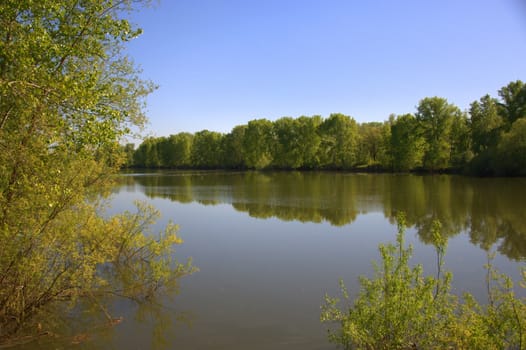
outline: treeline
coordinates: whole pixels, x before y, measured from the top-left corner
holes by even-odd
[[[132,143],[125,146],[129,167],[164,168],[233,169],[363,169],[401,172],[419,170],[432,172],[447,171],[460,171],[481,175],[526,175],[526,85],[519,80],[510,83],[498,91],[499,98],[486,95],[471,104],[469,110],[464,112],[444,98],[430,97],[421,100],[413,113],[390,116],[386,122],[357,123],[352,117],[341,114],[332,114],[327,118],[302,116],[298,118],[284,117],[272,122],[265,119],[252,120],[247,124],[234,127],[230,133],[226,134],[205,130],[193,134],[184,132],[166,137],[147,138],[135,151]]]

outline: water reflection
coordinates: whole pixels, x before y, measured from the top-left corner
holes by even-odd
[[[27,342],[21,341],[14,348],[21,350],[40,349],[69,349],[73,347],[80,349],[101,349],[105,348],[116,349],[168,349],[176,340],[174,330],[179,327],[187,327],[191,325],[193,316],[190,312],[176,310],[172,307],[173,301],[159,296],[148,301],[139,303],[128,299],[112,298],[106,298],[97,304],[84,303],[81,299],[76,307],[69,309],[62,304],[55,305],[58,309],[44,311],[39,316],[44,328],[54,330],[43,332],[37,337],[28,337]],[[134,329],[138,325],[142,326],[140,333]]]
[[[183,203],[196,202],[206,205],[228,203],[238,211],[248,213],[251,217],[264,218],[275,217],[285,221],[320,222],[326,221],[335,226],[341,226],[351,223],[362,213],[381,212],[393,223],[398,211],[404,211],[407,216],[408,225],[416,227],[421,241],[431,243],[430,228],[435,219],[442,221],[442,233],[450,237],[466,231],[472,243],[486,250],[496,244],[500,253],[517,260],[526,258],[526,219],[524,215],[526,200],[523,195],[526,184],[525,178],[503,179],[486,179],[444,175],[432,176],[377,174],[372,175],[323,172],[163,172],[163,173],[132,174],[121,177],[122,185],[130,191],[134,191],[138,188],[149,197],[160,197]]]

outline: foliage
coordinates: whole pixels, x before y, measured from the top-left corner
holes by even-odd
[[[356,149],[358,137],[358,127],[356,121],[351,117],[341,114],[331,114],[328,118],[323,121],[319,128],[319,132],[321,139],[319,150],[319,157],[321,164],[324,168],[337,169],[348,169],[355,165],[357,160]]]
[[[433,171],[446,169],[451,166],[451,152],[452,144],[451,135],[452,127],[456,119],[461,117],[461,112],[459,108],[453,105],[448,103],[446,99],[437,97],[423,98],[417,108],[417,112],[415,116],[418,122],[419,134],[426,140],[423,161],[424,168]]]
[[[303,161],[301,151],[301,139],[296,135],[299,125],[297,120],[289,117],[285,117],[279,119],[272,123],[273,131],[272,131],[275,138],[273,154],[273,163],[276,167],[283,168],[297,169],[302,165]]]
[[[271,149],[272,141],[272,123],[265,119],[257,119],[249,122],[245,131],[243,139],[243,154],[246,164],[249,168],[258,169],[264,168],[270,165],[272,161],[272,153]]]
[[[146,229],[155,215],[150,208],[140,207],[138,213],[102,218],[104,198],[111,188],[113,176],[125,159],[124,148],[118,142],[133,129],[142,127],[145,121],[143,110],[144,98],[154,87],[151,83],[141,80],[135,67],[123,53],[123,45],[141,33],[122,17],[138,1],[90,0],[81,1],[71,0],[52,1],[6,0],[0,8],[0,148],[0,248],[0,343],[19,335],[37,332],[39,314],[56,302],[98,299],[100,294],[115,293],[145,297],[161,287],[174,276],[167,271],[190,272],[189,267],[174,263],[171,248],[180,241],[175,234],[175,227],[170,226],[159,235],[149,234]],[[125,273],[133,277],[133,283],[117,283]]]
[[[458,107],[439,97],[424,98],[420,101],[415,114],[391,115],[386,122],[357,123],[353,118],[342,114],[331,114],[327,119],[317,115],[311,117],[303,116],[297,118],[285,117],[272,121],[264,119],[250,120],[248,124],[235,126],[229,134],[214,133],[206,130],[194,134],[182,133],[168,137],[148,138],[135,150],[133,165],[137,167],[163,168],[270,169],[308,169],[379,170],[399,172],[417,171],[440,172],[444,171],[467,172],[477,175],[526,175],[526,166],[520,157],[520,140],[524,132],[517,121],[524,119],[526,108],[526,86],[519,80],[511,83],[499,90],[500,100],[487,95],[472,103],[468,113],[462,113]],[[517,150],[510,144],[511,139],[519,141]],[[518,162],[513,165],[514,155],[518,155]],[[197,135],[200,142],[190,140]],[[184,148],[181,143],[184,138]],[[193,154],[190,160],[188,154]]]
[[[526,175],[526,118],[521,118],[513,122],[509,131],[502,134],[500,144],[499,142],[497,152],[498,156],[498,160],[496,160],[498,173],[503,174],[519,175],[524,176]]]
[[[296,145],[299,147],[302,161],[301,168],[310,169],[314,169],[319,167],[318,151],[321,140],[317,130],[322,122],[322,117],[316,115],[311,117],[302,116],[297,119],[297,127],[298,129],[296,133],[299,139]]]
[[[462,113],[461,115],[453,119],[450,137],[451,146],[450,151],[450,167],[453,169],[460,169],[470,162],[473,157],[473,154],[471,150],[471,142],[469,126],[469,121],[465,113]]]
[[[522,349],[526,347],[526,335],[525,331],[526,307],[525,300],[515,296],[512,281],[506,276],[498,274],[491,265],[487,265],[488,277],[489,304],[483,307],[468,293],[463,296],[463,304],[451,292],[450,287],[452,276],[449,272],[442,274],[443,262],[447,241],[440,233],[440,222],[434,221],[432,233],[437,254],[437,277],[424,277],[422,265],[410,266],[412,247],[406,248],[404,244],[405,218],[399,214],[396,244],[380,245],[381,265],[375,265],[375,275],[372,279],[360,277],[360,292],[352,303],[345,285],[340,281],[341,292],[348,305],[340,308],[338,299],[326,296],[325,303],[322,307],[321,321],[336,324],[336,329],[329,329],[329,340],[348,349],[442,349],[446,348],[459,349]],[[526,271],[523,271],[522,288],[526,287]]]
[[[479,101],[475,101],[470,105],[471,128],[472,149],[474,153],[479,154],[491,147],[497,145],[500,129],[503,124],[503,121],[498,109],[498,100],[493,98],[489,95],[484,95]]]
[[[372,122],[368,123],[363,123],[359,125],[359,135],[357,148],[358,150],[357,154],[358,163],[366,166],[373,165],[378,165],[384,159],[386,150],[385,145],[385,124],[377,122]]]
[[[246,128],[246,125],[242,125],[234,127],[230,133],[222,137],[222,141],[221,148],[223,152],[223,157],[224,157],[222,165],[228,168],[235,169],[246,168],[245,160],[243,156],[243,149],[242,145]]]
[[[391,116],[388,122],[358,124],[351,118],[342,114],[331,114],[326,120],[319,116],[294,118],[285,117],[272,122],[264,119],[252,120],[246,125],[237,126],[228,134],[215,134],[213,138],[204,138],[201,143],[189,144],[190,152],[194,152],[194,157],[183,166],[170,160],[180,157],[183,150],[176,150],[171,144],[171,139],[187,133],[172,135],[168,143],[165,138],[151,138],[144,141],[135,153],[134,165],[141,167],[241,168],[260,169],[268,168],[287,169],[360,169],[364,167],[396,171],[409,171],[422,169],[430,172],[468,169],[473,173],[481,175],[520,175],[525,173],[523,162],[512,167],[509,156],[502,157],[510,145],[502,136],[504,132],[511,132],[514,122],[524,116],[524,84],[519,80],[499,90],[501,101],[487,95],[471,104],[469,116],[443,98],[435,97],[421,99],[415,115]],[[517,135],[523,130],[516,125],[513,135]],[[201,151],[193,151],[199,145]]]
[[[391,126],[390,148],[392,160],[392,169],[396,171],[408,171],[422,166],[423,153],[424,153],[425,140],[417,132],[417,119],[411,114],[404,114],[406,115],[399,116],[394,120]]]
[[[205,167],[217,168],[220,166],[220,162],[222,158],[221,149],[221,140],[222,136],[220,133],[204,130],[194,134],[191,152],[191,163],[200,168],[207,168]]]
[[[501,98],[502,102],[499,103],[500,114],[504,119],[509,127],[518,119],[526,117],[526,84],[518,79],[517,81],[511,82],[507,85],[499,90],[498,93]]]

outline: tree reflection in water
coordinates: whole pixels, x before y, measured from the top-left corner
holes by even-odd
[[[274,217],[284,221],[319,222],[325,221],[337,227],[352,223],[358,215],[373,212],[381,212],[394,224],[397,211],[406,213],[408,226],[416,228],[421,240],[430,245],[433,239],[430,235],[432,222],[438,219],[442,224],[442,233],[449,237],[465,232],[469,234],[471,242],[486,250],[496,245],[499,252],[514,260],[526,258],[526,219],[524,215],[526,200],[522,195],[526,185],[526,178],[476,178],[446,175],[428,175],[358,174],[335,172],[158,172],[123,177],[122,182],[129,186],[141,186],[145,194],[151,197],[160,197],[183,203],[197,202],[205,205],[227,203],[237,210],[258,218]]]

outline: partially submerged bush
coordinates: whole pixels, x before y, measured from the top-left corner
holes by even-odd
[[[360,291],[354,301],[350,302],[350,298],[344,283],[340,281],[341,293],[348,306],[339,307],[339,299],[326,296],[321,315],[322,322],[330,322],[336,324],[335,329],[329,329],[329,340],[348,349],[520,349],[526,348],[526,307],[525,300],[515,296],[513,282],[509,277],[497,273],[492,266],[488,264],[488,280],[489,304],[481,305],[468,293],[464,294],[461,302],[451,291],[452,273],[442,273],[443,259],[447,243],[440,234],[440,224],[436,221],[433,226],[433,234],[437,255],[438,269],[436,277],[423,275],[422,265],[409,266],[413,248],[404,246],[405,218],[399,214],[396,244],[379,245],[382,261],[381,265],[374,265],[375,273],[372,279],[360,277]],[[523,280],[520,287],[526,288],[526,272],[523,271]]]
[[[174,255],[175,246],[183,242],[177,235],[177,225],[169,224],[157,234],[150,230],[159,214],[153,207],[137,202],[137,213],[127,212],[107,218],[98,214],[91,205],[77,208],[70,219],[68,212],[53,222],[53,230],[9,240],[0,235],[3,251],[0,268],[0,347],[22,343],[28,340],[35,340],[43,335],[50,335],[63,327],[61,319],[68,317],[69,310],[75,311],[93,308],[106,317],[109,325],[116,324],[117,319],[107,311],[107,305],[115,296],[128,298],[138,302],[148,301],[161,289],[165,290],[175,288],[180,277],[195,270],[190,261],[185,264],[177,262]]]

